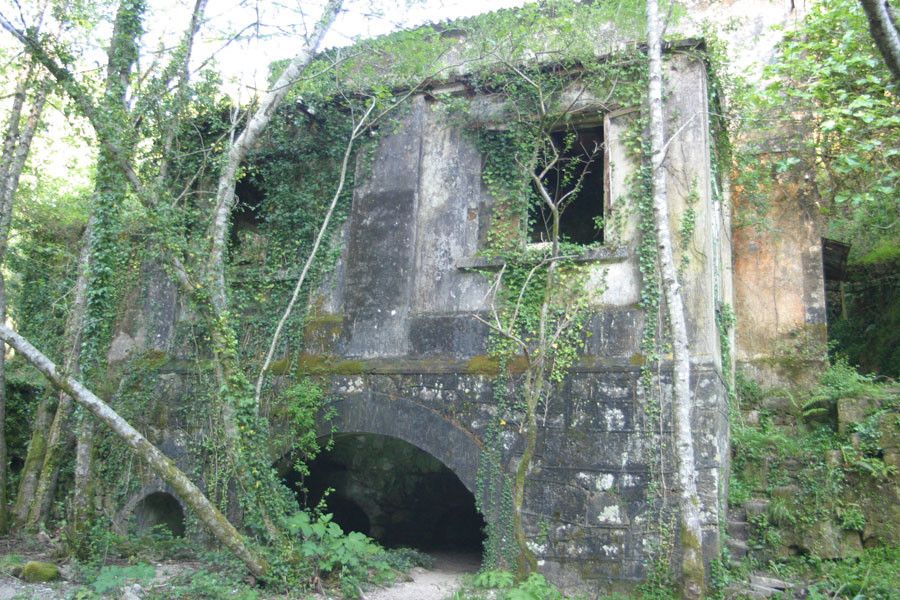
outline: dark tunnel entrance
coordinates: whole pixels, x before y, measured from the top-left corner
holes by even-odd
[[[159,526],[169,530],[173,537],[185,537],[185,515],[180,503],[170,494],[163,492],[155,492],[148,495],[135,505],[133,512],[136,530],[141,533],[149,532],[153,528]]]
[[[287,470],[283,478],[297,493],[301,505],[314,508],[324,496],[327,510],[333,514],[333,520],[346,531],[358,531],[373,538],[386,547],[409,547],[428,552],[451,552],[481,557],[485,523],[475,507],[474,497],[451,470],[431,455],[404,441],[392,437],[368,434],[341,434],[335,436],[332,449],[324,452],[309,465],[310,475],[303,479],[294,469]]]

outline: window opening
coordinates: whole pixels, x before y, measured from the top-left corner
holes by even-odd
[[[559,158],[542,178],[542,185],[555,204],[560,207],[560,240],[584,245],[603,241],[602,225],[604,197],[603,127],[598,126],[574,128],[553,132],[542,150],[536,174],[540,175],[549,163],[554,161],[554,148],[559,154]],[[534,198],[529,210],[529,240],[533,243],[547,242],[552,240],[552,211],[533,183]]]
[[[231,242],[233,246],[241,243],[242,234],[255,233],[257,229],[262,223],[262,213],[261,208],[265,197],[260,187],[259,182],[251,176],[245,176],[236,183],[235,188],[236,203],[232,212]]]

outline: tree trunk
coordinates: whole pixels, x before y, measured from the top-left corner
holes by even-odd
[[[198,299],[200,304],[209,306],[209,318],[211,329],[211,339],[218,387],[222,426],[228,455],[233,464],[237,480],[247,489],[253,489],[254,484],[241,462],[243,452],[238,426],[235,399],[246,397],[252,401],[254,397],[253,389],[245,379],[238,362],[235,333],[229,313],[225,277],[225,249],[235,197],[234,192],[238,171],[248,152],[256,143],[291,87],[299,78],[311,60],[342,6],[342,0],[329,0],[320,19],[310,37],[278,78],[240,134],[230,145],[220,170],[210,235],[210,254],[206,266],[207,286],[199,291],[206,296]],[[277,541],[281,535],[280,529],[276,527],[263,503],[257,504],[268,535]],[[254,413],[258,412],[258,406],[253,406]]]
[[[878,48],[895,79],[900,81],[900,33],[898,29],[897,16],[894,10],[889,4],[889,0],[859,0],[868,18],[870,32]]]
[[[13,510],[13,521],[20,526],[24,525],[28,519],[29,511],[36,492],[47,445],[47,433],[51,424],[52,393],[45,393],[39,402],[34,419],[26,456],[20,476],[20,481]]]
[[[116,313],[117,292],[116,271],[120,241],[118,235],[120,215],[129,184],[125,174],[119,169],[118,157],[103,146],[98,154],[89,239],[89,258],[87,264],[87,288],[83,338],[80,348],[80,367],[86,382],[94,387],[100,384],[108,377],[106,356]],[[130,121],[127,98],[132,70],[139,57],[139,39],[143,32],[144,0],[119,0],[110,45],[107,52],[107,68],[103,99],[99,102],[107,135],[111,136],[130,163],[135,142],[127,125]],[[72,530],[71,540],[80,540],[82,530],[92,518],[92,482],[93,428],[89,421],[83,420],[78,425],[74,495],[68,522]]]
[[[34,71],[33,63],[29,60],[29,68],[18,83],[4,139],[0,171],[0,266],[4,266],[14,201],[21,173],[24,168],[33,138],[40,120],[49,90],[47,83],[32,81]],[[9,525],[7,502],[8,455],[4,426],[6,413],[5,347],[0,344],[0,533],[5,533]],[[0,322],[6,323],[6,307],[5,280],[0,269]],[[26,104],[29,88],[35,84],[39,86],[35,94],[23,128],[21,122],[23,109]]]
[[[234,191],[238,170],[244,159],[270,121],[281,102],[312,59],[316,50],[336,17],[342,5],[342,0],[329,0],[321,17],[309,39],[284,70],[269,92],[265,96],[242,132],[230,146],[219,176],[212,227],[210,234],[211,246],[207,268],[209,279],[209,300],[212,307],[212,340],[216,361],[216,373],[220,389],[230,389],[233,376],[239,372],[236,355],[229,349],[235,336],[227,311],[228,307],[225,280],[225,247],[235,200]],[[237,456],[240,445],[236,419],[236,407],[227,399],[221,406],[224,433],[231,453]]]
[[[329,0],[320,19],[310,37],[297,54],[291,61],[265,96],[241,133],[231,145],[219,175],[211,235],[211,247],[208,265],[212,282],[211,299],[217,313],[222,314],[226,309],[227,301],[226,296],[224,260],[225,245],[229,229],[229,222],[235,199],[234,192],[238,170],[244,159],[270,121],[283,99],[311,61],[321,42],[342,7],[342,0]]]
[[[78,425],[78,432],[76,438],[76,448],[74,478],[74,493],[72,498],[70,514],[72,518],[82,520],[86,523],[93,515],[93,452],[94,430],[93,424],[88,415],[83,415]]]
[[[7,466],[8,460],[6,438],[5,440],[6,398],[5,365],[5,347],[0,343],[0,534],[4,534],[8,531],[9,523],[9,518],[7,506]],[[0,271],[0,319],[5,322],[6,307],[5,302],[5,283],[3,278],[2,271]]]
[[[71,436],[69,426],[72,410],[72,398],[60,391],[56,411],[49,431],[35,432],[32,436],[39,435],[45,440],[46,450],[39,468],[39,476],[30,506],[25,515],[29,525],[37,525],[46,522],[53,500],[64,448],[70,443]],[[87,273],[90,254],[90,239],[94,220],[91,216],[82,237],[78,263],[73,306],[66,322],[65,339],[66,356],[64,367],[67,373],[78,375],[80,371],[80,353],[85,314],[87,287]]]
[[[67,394],[105,424],[129,446],[135,454],[146,462],[152,471],[171,487],[182,501],[191,508],[213,536],[243,561],[255,576],[261,577],[266,574],[267,566],[246,544],[242,536],[213,505],[202,492],[177,466],[173,461],[152,444],[109,406],[73,377],[60,373],[55,365],[26,340],[4,324],[0,324],[0,339],[10,345],[26,360],[45,376],[55,386]]]
[[[658,261],[671,330],[673,350],[673,402],[677,471],[680,490],[679,500],[680,560],[682,592],[686,598],[699,598],[703,596],[705,578],[701,547],[702,535],[699,512],[700,503],[696,488],[694,454],[691,424],[690,358],[684,305],[673,253],[666,188],[665,151],[665,124],[663,110],[662,43],[657,0],[647,0],[649,71],[648,101],[650,110],[650,122],[653,212],[658,251]]]
[[[62,391],[51,426],[37,418],[17,498],[16,513],[19,522],[35,525],[45,522],[49,515],[61,464],[61,455],[72,439],[69,428],[72,411],[72,399]],[[85,318],[88,269],[91,249],[90,244],[96,218],[93,212],[82,240],[77,270],[78,275],[75,287],[75,300],[66,325],[66,354],[65,363],[66,373],[80,374],[80,356]],[[178,52],[166,72],[177,73],[179,94],[183,99],[189,72],[188,67],[193,42],[203,16],[207,0],[196,0],[190,23]],[[70,81],[71,75],[66,70],[51,68],[52,63],[39,47],[25,39],[27,48],[39,55],[38,59],[62,82],[69,82],[69,86],[64,86],[70,95],[75,94],[76,105],[89,108],[85,115],[96,119],[96,112],[90,105],[87,97],[80,94],[81,88]],[[114,101],[118,91],[118,105],[124,105],[123,91],[115,89],[127,85],[130,64],[116,64],[111,58],[108,70],[107,91],[112,94],[105,99]],[[119,142],[105,139],[106,130],[101,123],[92,120],[108,156],[112,157],[110,167],[121,168],[121,147]],[[118,48],[129,43],[128,34],[119,24],[114,39]],[[167,169],[165,163],[161,167],[157,188],[161,188]],[[129,169],[122,169],[124,176],[134,184]],[[82,452],[77,456],[86,457],[85,439],[82,435]],[[167,141],[171,142],[175,130],[174,126],[167,134]],[[146,206],[151,206],[155,203],[142,197]],[[32,448],[41,452],[32,454]],[[164,158],[168,157],[169,152],[164,152]],[[133,10],[140,10],[136,4]]]

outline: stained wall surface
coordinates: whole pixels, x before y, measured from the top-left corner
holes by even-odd
[[[339,431],[395,436],[423,449],[451,468],[472,492],[483,494],[486,476],[480,470],[488,424],[498,421],[494,386],[496,365],[488,354],[488,329],[474,316],[488,314],[490,278],[473,271],[492,217],[492,199],[481,183],[482,156],[462,132],[446,125],[425,96],[420,96],[403,126],[380,143],[369,176],[356,186],[340,263],[318,297],[307,331],[308,344],[300,365],[318,373],[330,371]],[[663,363],[657,384],[662,396],[662,432],[647,414],[653,410],[641,382],[641,338],[645,317],[639,305],[641,285],[637,254],[638,232],[635,207],[628,204],[627,181],[636,168],[622,141],[636,112],[606,114],[607,211],[618,221],[606,234],[606,245],[589,260],[591,315],[585,353],[542,411],[537,454],[526,483],[527,529],[542,570],[570,590],[625,587],[646,577],[647,549],[667,508],[653,490],[674,480],[669,393],[670,372]],[[692,236],[678,245],[679,261],[684,254],[684,288],[692,349],[693,420],[707,555],[716,556],[727,463],[727,415],[716,313],[731,291],[726,218],[712,188],[706,76],[704,63],[690,55],[672,55],[668,64],[671,95],[666,99],[671,141],[668,151],[670,218],[675,231],[689,209],[697,222]],[[504,468],[512,473],[523,446],[515,414],[500,435]]]

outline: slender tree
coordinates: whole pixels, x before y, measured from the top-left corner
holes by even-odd
[[[687,598],[699,598],[703,596],[705,578],[701,547],[700,501],[696,485],[696,474],[691,420],[690,355],[683,297],[674,256],[666,189],[665,144],[665,123],[663,109],[662,25],[659,13],[658,0],[647,0],[649,75],[648,97],[654,226],[658,252],[658,263],[667,310],[673,349],[673,403],[675,439],[679,493],[678,505],[680,536],[679,540],[682,593]]]
[[[18,79],[3,138],[2,153],[0,157],[0,265],[4,265],[7,250],[15,196],[18,190],[20,177],[24,169],[34,136],[40,124],[45,104],[51,89],[50,82],[30,57],[24,59],[25,66]],[[4,428],[0,426],[0,533],[5,532],[10,524],[7,509],[7,447]],[[6,420],[6,385],[5,348],[0,347],[0,425]],[[5,322],[7,306],[6,285],[2,269],[0,269],[0,322]]]

